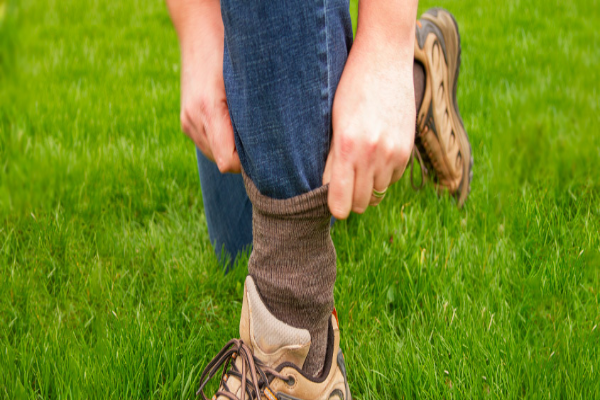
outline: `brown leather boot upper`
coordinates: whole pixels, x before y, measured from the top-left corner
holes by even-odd
[[[347,382],[343,355],[339,348],[339,330],[337,317],[332,314],[329,332],[329,344],[322,374],[318,377],[308,376],[301,370],[310,347],[310,333],[306,330],[292,327],[276,319],[264,305],[251,276],[246,279],[240,324],[240,339],[231,340],[208,365],[201,377],[202,384],[198,392],[205,400],[204,388],[206,384],[218,371],[223,365],[220,388],[213,399],[224,400],[250,399],[259,400],[352,400]]]

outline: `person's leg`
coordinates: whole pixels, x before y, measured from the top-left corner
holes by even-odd
[[[299,211],[288,204],[278,203],[279,215],[268,215],[271,211],[265,209],[272,199],[289,199],[312,191],[320,187],[331,134],[331,105],[353,39],[347,1],[339,1],[317,7],[312,3],[300,2],[278,6],[259,4],[239,6],[223,1],[222,8],[226,34],[224,72],[228,99],[237,146],[255,207],[254,220],[256,245],[249,266],[249,273],[253,276],[268,307],[278,318],[292,325],[309,329],[314,343],[306,365],[307,371],[318,367],[325,351],[327,322],[333,303],[333,283],[335,279],[335,254],[325,222],[330,218],[326,205],[326,192],[313,193],[307,201],[317,202],[320,211],[313,220],[303,215],[308,230],[321,232],[321,236],[312,234],[304,238],[298,237],[299,223],[291,216]],[[423,72],[416,63],[415,80],[418,106],[422,97]],[[287,225],[288,235],[274,234],[283,230],[282,225]]]
[[[263,195],[278,199],[290,198],[320,187],[331,135],[331,109],[334,94],[342,72],[352,40],[351,24],[347,0],[339,0],[324,2],[308,2],[300,0],[274,3],[261,1],[241,4],[226,0],[221,2],[225,32],[224,74],[228,103],[236,136],[236,146],[245,172]]]
[[[223,0],[221,4],[225,33],[224,77],[229,108],[236,138],[236,145],[246,176],[247,191],[253,206],[254,243],[249,265],[249,271],[268,310],[279,320],[294,327],[309,330],[311,338],[310,350],[303,369],[314,376],[322,369],[326,352],[329,320],[333,307],[333,287],[335,280],[335,250],[329,234],[330,214],[327,205],[327,188],[322,186],[322,176],[331,138],[331,110],[333,99],[352,41],[352,30],[347,0],[312,2],[301,0],[283,2],[257,1],[240,3],[232,0]]]
[[[233,265],[238,255],[252,246],[252,205],[246,193],[242,176],[233,174],[221,174],[215,163],[207,159],[201,152],[197,150],[198,167],[201,185],[205,213],[210,241],[218,258],[228,271]],[[414,68],[415,100],[417,112],[418,112],[423,99],[425,88],[425,78],[424,69],[421,63],[415,61]]]
[[[240,253],[250,248],[252,241],[252,206],[244,187],[242,175],[220,173],[215,163],[208,159],[197,149],[198,168],[200,177],[203,201],[210,241],[218,258],[228,271],[232,266],[235,260]]]
[[[327,206],[327,188],[320,185],[331,134],[330,114],[333,98],[351,43],[348,4],[343,1],[328,5],[294,1],[283,6],[260,1],[242,4],[229,0],[221,0],[225,32],[224,78],[237,148],[245,172],[244,181],[253,209],[254,248],[249,264],[249,276],[246,281],[240,326],[241,341],[231,341],[206,368],[199,394],[217,368],[228,360],[227,353],[237,356],[229,374],[225,375],[221,387],[223,392],[240,394],[244,389],[243,371],[247,369],[250,382],[258,383],[256,372],[266,367],[273,377],[272,388],[288,388],[283,393],[300,393],[301,398],[327,399],[345,392],[349,398],[344,364],[339,345],[337,319],[331,317],[335,276],[335,252],[329,234],[329,212]],[[417,114],[432,87],[424,82],[433,74],[426,60],[415,63],[414,73]],[[296,375],[295,366],[302,367],[307,374]],[[275,397],[267,385],[264,394],[269,398]],[[330,375],[313,379],[322,370]],[[323,382],[333,392],[321,391]],[[261,363],[255,366],[251,352]]]

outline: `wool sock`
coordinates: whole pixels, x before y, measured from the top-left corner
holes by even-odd
[[[330,222],[331,216],[327,203],[328,186],[323,186],[310,192],[292,198],[280,200],[263,196],[248,177],[244,174],[246,190],[253,207],[253,247],[248,266],[249,275],[253,278],[259,293],[266,307],[278,319],[295,328],[307,329],[311,337],[311,343],[308,355],[302,368],[308,375],[317,376],[323,371],[327,345],[329,320],[334,306],[333,292],[336,275],[336,255],[334,246],[330,236]]]
[[[418,115],[424,96],[425,88],[425,74],[423,65],[419,62],[415,60],[413,70],[413,76],[415,96],[416,111]]]

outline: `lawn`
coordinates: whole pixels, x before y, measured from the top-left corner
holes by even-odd
[[[234,272],[224,277],[208,240],[193,145],[179,131],[179,49],[162,0],[0,0],[0,398],[193,398],[202,368],[229,339],[236,336],[246,262],[241,259]],[[393,187],[380,207],[336,224],[332,234],[338,253],[336,300],[351,389],[356,399],[441,398],[600,398],[600,83],[600,3],[596,0],[420,1],[420,13],[433,5],[449,8],[459,21],[464,46],[458,98],[476,159],[470,199],[461,211],[449,197],[438,198],[431,187],[414,193],[407,177]]]

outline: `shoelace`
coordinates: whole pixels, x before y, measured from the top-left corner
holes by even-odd
[[[415,144],[413,147],[412,156],[410,162],[411,165],[410,170],[410,176],[411,186],[417,191],[423,188],[425,184],[425,180],[426,176],[429,172],[424,163],[418,147]],[[421,182],[419,186],[414,185],[414,158],[418,158],[419,163],[421,172]]]
[[[259,360],[254,357],[250,348],[241,339],[231,339],[206,367],[201,376],[201,384],[195,396],[202,395],[202,400],[209,400],[204,393],[204,388],[223,365],[223,371],[220,390],[211,398],[213,399],[222,396],[232,400],[245,400],[247,394],[249,400],[260,400],[261,393],[268,389],[272,394],[269,384],[269,375],[272,379],[277,378],[288,382],[290,378],[265,365]],[[231,391],[227,385],[227,381],[230,376],[234,376],[241,381],[241,398],[236,397]],[[241,370],[240,372],[235,364],[236,357],[241,357]]]

